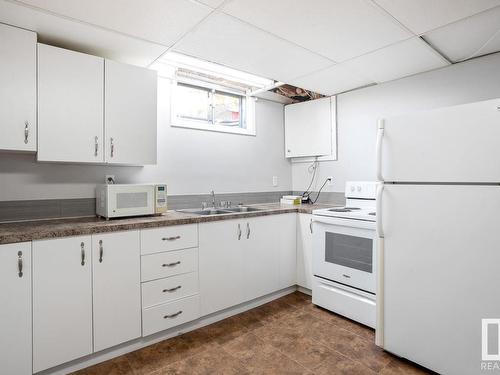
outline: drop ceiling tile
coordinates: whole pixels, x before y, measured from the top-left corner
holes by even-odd
[[[431,70],[445,66],[450,64],[446,60],[419,38],[417,37],[392,45],[356,58],[349,61],[353,69],[363,74],[378,83],[393,80],[414,74]]]
[[[285,81],[331,65],[331,61],[238,20],[230,16],[220,13],[214,13],[176,44],[173,49],[179,52],[268,78]]]
[[[376,2],[412,31],[419,35],[434,29],[478,13],[496,6],[500,5],[500,0],[403,0],[373,0]]]
[[[498,40],[500,36],[493,37],[500,29],[500,7],[498,7],[468,18],[461,20],[430,32],[424,36],[427,41],[451,60],[455,62],[493,52],[500,50],[500,46]],[[487,41],[492,38],[490,42]]]
[[[224,1],[225,0],[195,0],[197,1],[204,4],[209,6],[215,9],[216,8],[220,6]]]
[[[286,82],[299,87],[317,92],[326,95],[334,95],[346,91],[365,86],[374,83],[372,80],[363,76],[352,69],[349,62],[344,62],[346,63],[336,64],[326,69]]]
[[[337,62],[342,61],[408,38],[413,36],[397,23],[393,18],[370,1],[362,0],[322,0],[294,1],[291,5],[289,0],[233,0],[228,2],[221,7],[222,11],[331,59]]]
[[[0,22],[38,32],[38,40],[43,43],[51,44],[61,47],[108,58],[117,61],[146,67],[167,50],[165,46],[147,42],[133,38],[111,31],[105,30],[45,13],[40,12],[27,7],[0,0]]]
[[[171,45],[212,11],[208,6],[189,0],[117,0],[20,0],[23,3],[61,15],[131,35],[168,46]]]

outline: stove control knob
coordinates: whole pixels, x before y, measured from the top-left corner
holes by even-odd
[[[359,184],[357,187],[357,191],[360,192],[361,192],[362,188]]]
[[[354,192],[355,190],[355,186],[351,186],[350,190],[352,191],[350,192]]]

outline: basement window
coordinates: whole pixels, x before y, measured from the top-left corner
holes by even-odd
[[[255,135],[255,125],[253,120],[254,104],[254,99],[246,96],[244,92],[239,92],[215,85],[208,84],[205,82],[179,81],[174,84],[172,103],[172,126],[214,131],[251,135]]]

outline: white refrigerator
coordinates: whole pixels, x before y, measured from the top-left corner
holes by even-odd
[[[481,374],[484,366],[495,366],[496,360],[500,360],[499,350],[500,326],[494,319],[500,319],[500,99],[486,101],[426,111],[380,120],[378,124],[377,153],[377,175],[380,182],[377,200],[377,228],[379,239],[379,263],[376,342],[386,350],[442,374]]]

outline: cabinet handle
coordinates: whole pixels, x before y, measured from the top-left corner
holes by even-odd
[[[103,259],[103,242],[101,239],[99,242],[99,263],[102,263]]]
[[[181,238],[181,236],[179,235],[175,236],[169,237],[163,237],[162,240],[165,241],[171,241],[176,240]]]
[[[310,228],[310,233],[313,234],[313,222],[311,218],[309,226]]]
[[[164,319],[177,317],[179,315],[183,313],[183,311],[181,310],[177,312],[169,315],[165,315],[164,318]]]
[[[242,225],[238,224],[238,240],[241,240],[242,231],[241,230],[241,226]]]
[[[98,147],[99,145],[98,140],[98,136],[95,136],[94,154],[97,158],[98,154]]]
[[[29,122],[27,121],[25,121],[24,136],[24,143],[26,144],[28,143],[29,131]]]
[[[84,266],[85,264],[85,246],[84,242],[81,242],[81,265]]]
[[[113,157],[114,155],[114,140],[111,136],[110,141],[110,157]]]
[[[249,239],[251,232],[249,223],[247,221],[247,239]]]
[[[181,285],[179,285],[179,286],[167,289],[163,289],[162,292],[164,293],[169,292],[173,292],[181,288]]]
[[[182,263],[180,262],[182,261],[179,261],[175,262],[166,264],[162,264],[162,267],[173,267]]]
[[[21,279],[23,276],[23,262],[22,255],[23,255],[22,251],[18,251],[17,256],[18,254],[18,275]]]

